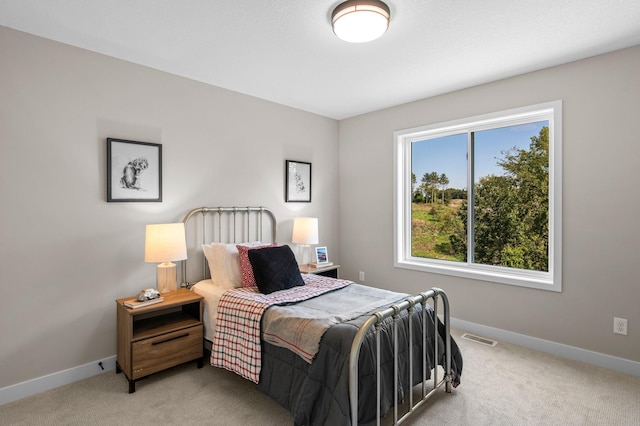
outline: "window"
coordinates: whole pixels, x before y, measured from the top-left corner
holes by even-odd
[[[399,267],[561,292],[561,134],[561,100],[549,103],[395,132],[394,233],[394,266]]]

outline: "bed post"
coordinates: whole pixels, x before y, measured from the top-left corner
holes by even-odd
[[[444,378],[446,382],[445,386],[445,390],[448,394],[452,392],[451,358],[451,346],[450,323],[450,308],[448,299],[446,295],[442,290],[438,288],[434,288],[442,299],[444,307],[444,316],[445,338],[445,367]]]

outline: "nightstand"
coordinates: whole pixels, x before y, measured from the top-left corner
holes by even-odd
[[[314,274],[334,278],[338,278],[338,272],[340,265],[333,264],[333,265],[318,267],[313,267],[307,264],[303,265],[299,265],[300,272],[307,274]]]
[[[124,302],[135,299],[135,296],[117,299],[117,350],[116,373],[123,372],[129,383],[129,393],[135,392],[135,382],[140,379],[149,375],[196,359],[198,368],[203,367],[203,328],[202,317],[203,307],[202,296],[183,288],[177,290],[162,294],[163,302],[133,309],[125,306]]]

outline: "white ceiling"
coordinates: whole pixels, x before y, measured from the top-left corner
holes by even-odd
[[[8,27],[207,83],[336,119],[340,119],[623,48],[640,44],[640,0],[386,0],[392,15],[389,31],[375,42],[352,44],[341,41],[333,34],[330,23],[331,13],[339,0],[0,0],[0,25]]]

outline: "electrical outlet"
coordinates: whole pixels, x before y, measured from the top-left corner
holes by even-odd
[[[359,274],[359,280],[360,282],[364,282],[365,280],[365,273],[362,271],[360,271]]]
[[[615,318],[614,316],[614,333],[623,335],[627,335],[627,328],[628,322],[627,324],[627,319],[619,318]]]

